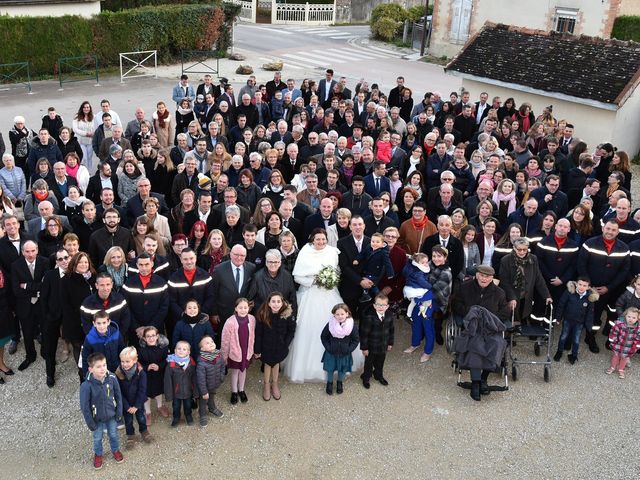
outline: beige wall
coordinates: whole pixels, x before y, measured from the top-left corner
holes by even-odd
[[[619,16],[626,15],[640,15],[640,0],[621,0],[621,3],[618,14]]]
[[[538,0],[534,1],[524,0],[473,0],[473,6],[470,29],[470,36],[479,31],[486,22],[509,24],[531,29],[538,29],[548,31],[554,27],[554,19],[556,8],[579,9],[578,20],[575,33],[593,36],[609,36],[608,25],[610,30],[615,12],[613,12],[612,19],[608,22],[609,11],[612,3],[616,5],[622,0]],[[452,13],[451,5],[454,0],[435,0],[434,19],[434,28],[431,39],[430,52],[437,56],[445,55],[449,57],[455,55],[463,46],[450,43],[449,35]],[[636,6],[640,5],[640,0],[631,0]]]
[[[90,1],[75,3],[50,3],[34,5],[0,5],[0,15],[19,16],[50,16],[79,15],[84,17],[88,17],[100,13],[100,0],[96,1]]]
[[[618,111],[612,135],[612,143],[622,150],[626,151],[632,157],[640,151],[640,137],[639,133],[640,127],[640,86]]]
[[[565,119],[575,126],[575,135],[586,142],[590,149],[594,147],[599,143],[606,141],[611,141],[618,146],[625,149],[630,153],[639,147],[632,145],[638,142],[637,134],[640,123],[640,105],[636,104],[634,113],[632,104],[628,116],[635,115],[635,121],[628,121],[626,126],[630,129],[635,128],[633,133],[625,134],[626,138],[620,138],[614,141],[614,131],[616,123],[616,115],[615,111],[604,110],[589,106],[534,94],[526,93],[471,80],[463,79],[463,87],[471,92],[471,100],[475,102],[482,91],[488,91],[490,102],[493,96],[500,96],[503,102],[507,97],[514,97],[517,106],[525,102],[531,103],[535,116],[539,115],[545,106],[553,105],[553,114],[558,120]]]

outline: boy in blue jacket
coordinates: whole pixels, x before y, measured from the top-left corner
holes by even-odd
[[[145,443],[150,443],[152,439],[147,426],[144,405],[147,398],[147,379],[145,371],[138,362],[137,350],[133,347],[126,347],[120,353],[120,365],[116,371],[116,375],[122,392],[124,420],[127,437],[127,449],[132,449],[135,445],[135,432],[133,420],[135,416],[138,423],[140,433]]]
[[[86,423],[90,431],[93,432],[94,468],[99,470],[103,464],[103,430],[107,431],[111,448],[115,461],[120,464],[123,460],[123,456],[119,448],[119,440],[117,430],[117,424],[122,418],[122,397],[119,385],[115,376],[108,371],[105,355],[99,351],[90,355],[87,360],[89,374],[80,387],[80,407]]]
[[[120,332],[117,324],[111,322],[108,314],[105,310],[101,310],[94,314],[93,326],[85,338],[82,350],[82,360],[81,364],[82,374],[82,378],[86,378],[88,366],[88,359],[91,354],[99,351],[105,355],[108,369],[112,372],[115,372],[119,365],[119,353],[125,346],[124,340]]]
[[[592,330],[594,318],[594,302],[598,301],[599,295],[594,289],[590,289],[590,279],[586,277],[580,277],[574,282],[567,282],[567,289],[562,295],[559,301],[555,317],[558,321],[562,321],[562,329],[558,345],[558,349],[554,357],[554,361],[559,361],[562,357],[563,351],[566,341],[570,338],[572,342],[572,351],[568,358],[570,364],[574,364],[578,358],[578,353],[580,342],[580,338],[583,328],[586,328],[588,333]]]
[[[369,289],[364,289],[360,301],[362,303],[368,303],[372,299],[371,295],[377,294],[379,290],[378,285],[383,278],[393,278],[395,274],[389,255],[389,249],[384,240],[382,233],[375,233],[371,236],[370,245],[371,249],[363,250],[360,261],[363,265],[363,277],[372,281],[374,285]]]

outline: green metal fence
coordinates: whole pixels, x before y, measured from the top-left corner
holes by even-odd
[[[62,89],[64,83],[79,82],[94,79],[97,86],[99,83],[99,66],[97,56],[92,54],[75,57],[62,57],[58,59],[57,65],[60,87]]]
[[[28,93],[32,93],[29,62],[19,62],[13,63],[0,64],[0,89],[6,85],[23,85],[28,89]]]

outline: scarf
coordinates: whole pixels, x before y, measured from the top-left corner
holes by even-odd
[[[200,351],[200,357],[206,361],[211,362],[213,362],[219,354],[219,352],[218,351],[210,352]]]
[[[190,108],[184,109],[180,107],[179,106],[177,110],[180,115],[185,116],[190,114],[194,111]],[[168,114],[168,111],[167,112]]]
[[[114,282],[114,287],[120,288],[124,284],[126,272],[127,270],[124,264],[117,271],[113,266],[109,265],[107,267],[107,271],[112,278]]]
[[[525,267],[532,263],[531,257],[528,253],[524,259],[519,257],[513,252],[516,268],[516,273],[514,283],[515,290],[519,292],[523,292],[525,285]]]
[[[43,193],[39,193],[38,191],[34,191],[33,194],[33,195],[38,202],[46,201],[49,195],[49,192],[47,191]]]
[[[350,317],[346,319],[344,323],[338,322],[336,318],[332,315],[329,320],[329,330],[332,336],[339,339],[344,338],[350,335],[353,329],[354,324],[354,320]]]
[[[428,221],[428,217],[426,215],[422,221],[417,221],[412,215],[411,222],[412,225],[415,230],[423,230],[425,227]]]
[[[603,242],[607,251],[608,254],[610,254],[612,250],[616,240],[617,239],[607,240],[603,238]]]
[[[405,179],[409,178],[409,177],[413,172],[417,170],[417,165],[420,163],[421,159],[420,157],[416,158],[412,157],[409,158],[410,165],[405,175]]]
[[[223,254],[223,250],[224,249],[220,248],[216,251],[211,251],[210,254],[211,260],[211,264],[209,269],[209,273],[213,275],[213,272],[214,268],[222,262]]]
[[[170,122],[170,114],[168,109],[166,109],[163,115],[160,115],[158,111],[154,112],[153,116],[158,119],[158,126],[161,128],[165,128],[168,120],[168,118]]]
[[[82,196],[77,199],[78,200],[73,200],[68,197],[63,198],[63,202],[67,207],[71,208],[80,206],[87,200],[86,197]]]
[[[80,164],[77,164],[76,166],[72,168],[67,165],[65,167],[67,175],[68,175],[74,178],[74,180],[77,176],[80,166]]]
[[[167,362],[173,362],[180,366],[183,370],[186,370],[189,365],[190,361],[190,357],[189,356],[183,357],[181,357],[176,354],[170,354],[167,358]]]
[[[531,177],[537,177],[541,175],[542,173],[542,172],[539,168],[534,170],[532,170],[527,167],[523,170],[526,171],[530,178]]]
[[[130,369],[126,370],[127,369],[122,369],[123,372],[127,380],[129,381],[132,379],[136,372],[137,366],[135,363]]]
[[[514,190],[509,194],[506,195],[497,191],[493,192],[493,200],[499,208],[501,202],[508,202],[507,216],[516,210],[516,195]]]
[[[200,316],[199,314],[194,316],[190,316],[187,314],[185,312],[183,318],[188,324],[193,325],[199,322]]]

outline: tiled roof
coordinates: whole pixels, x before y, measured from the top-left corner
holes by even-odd
[[[460,53],[446,66],[445,70],[524,86],[542,91],[559,93],[580,98],[621,105],[640,79],[640,44],[592,37],[566,35],[523,29],[517,27],[487,23],[482,30],[470,39]]]

